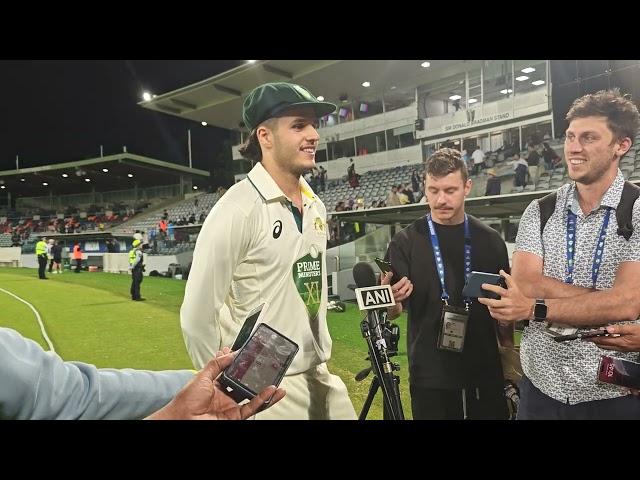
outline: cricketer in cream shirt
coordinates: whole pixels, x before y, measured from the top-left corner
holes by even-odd
[[[300,185],[303,201],[302,228],[300,232],[291,204],[261,163],[257,163],[245,179],[230,188],[214,207],[204,223],[196,244],[193,261],[181,310],[181,324],[188,352],[196,367],[200,367],[221,348],[232,344],[247,314],[257,306],[267,301],[269,305],[263,321],[299,345],[299,350],[280,386],[287,390],[287,396],[275,406],[260,414],[256,418],[327,419],[333,418],[356,419],[355,413],[342,380],[328,372],[326,362],[330,359],[332,344],[326,322],[327,291],[325,254],[327,237],[325,206],[301,176]]]

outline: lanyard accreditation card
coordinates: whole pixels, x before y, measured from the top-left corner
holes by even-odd
[[[470,298],[464,297],[465,308],[448,305],[449,296],[446,290],[445,281],[445,271],[443,258],[435,228],[430,214],[427,214],[427,220],[428,232],[432,247],[436,268],[438,272],[441,288],[441,299],[443,304],[437,348],[457,352],[462,352],[464,347],[464,342],[469,314]],[[471,272],[471,240],[468,219],[465,213],[464,222],[464,258],[465,278],[468,278]]]

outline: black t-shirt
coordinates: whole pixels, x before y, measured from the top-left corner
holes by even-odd
[[[528,155],[526,160],[529,166],[537,166],[539,165],[540,157],[536,150],[532,150]]]
[[[436,268],[425,215],[395,235],[389,245],[386,258],[391,262],[396,280],[406,276],[412,281],[415,290],[404,304],[408,311],[408,326],[407,343],[410,381],[412,385],[428,388],[457,389],[484,386],[502,386],[504,381],[497,343],[497,322],[490,315],[487,307],[472,299],[463,353],[437,349],[437,341],[441,326],[442,301],[440,283]],[[463,306],[462,290],[465,282],[464,269],[464,223],[451,226],[441,225],[434,222],[445,266],[445,282],[450,305]],[[497,274],[500,269],[509,271],[508,257],[506,245],[498,233],[472,216],[468,216],[471,236],[472,260],[471,270]]]
[[[555,151],[553,149],[549,148],[550,149],[545,149],[542,151],[542,155],[544,159],[547,163],[552,163],[552,161],[558,159],[559,157]]]

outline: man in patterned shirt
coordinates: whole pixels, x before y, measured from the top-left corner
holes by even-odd
[[[640,402],[625,389],[596,382],[599,359],[605,352],[592,342],[573,341],[555,342],[552,336],[619,322],[635,322],[640,312],[640,202],[636,201],[632,213],[634,232],[628,240],[617,234],[618,225],[615,213],[622,195],[624,178],[619,168],[619,160],[629,149],[640,126],[639,114],[635,105],[616,90],[590,94],[575,100],[566,117],[569,123],[564,149],[569,175],[574,182],[558,188],[554,211],[540,235],[540,207],[537,201],[531,202],[521,218],[513,261],[512,276],[505,273],[508,288],[482,286],[501,295],[501,300],[481,299],[497,321],[533,320],[524,332],[521,345],[521,360],[525,375],[522,380],[519,419],[625,419],[640,418]],[[638,353],[614,353],[621,358],[637,361]]]

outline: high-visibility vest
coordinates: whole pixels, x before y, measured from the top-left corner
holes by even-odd
[[[77,260],[78,259],[82,259],[82,254],[81,249],[79,245],[75,245],[73,248],[73,258]]]
[[[134,248],[129,251],[129,263],[132,267],[136,260],[136,252],[135,254],[136,249]]]
[[[46,249],[47,247],[45,242],[41,240],[36,244],[35,251],[36,255],[45,255],[46,253]]]

